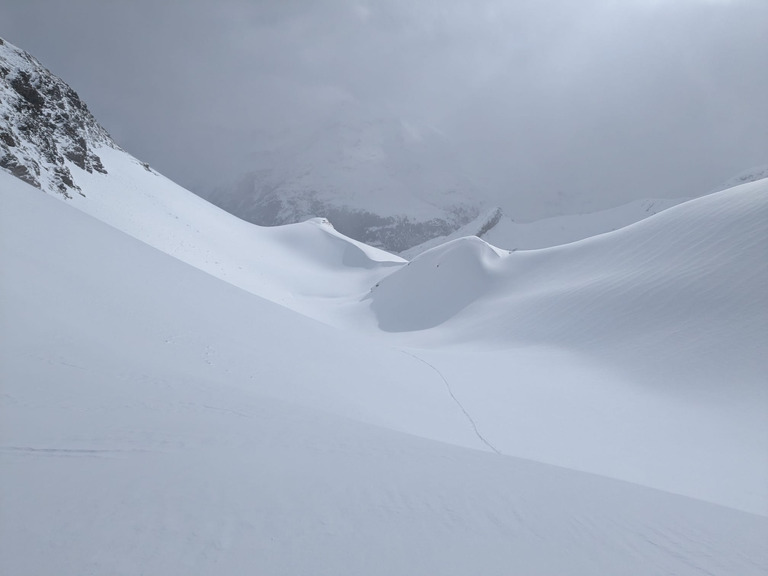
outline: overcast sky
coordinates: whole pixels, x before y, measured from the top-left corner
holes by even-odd
[[[605,206],[649,196],[676,196],[702,193],[743,169],[768,162],[768,0],[224,0],[205,2],[201,0],[0,0],[0,36],[29,51],[74,88],[121,146],[187,187],[215,186],[245,168],[249,152],[272,145],[283,132],[299,133],[317,124],[343,100],[437,128],[453,141],[474,171],[486,176],[489,193],[532,214],[563,195]]]

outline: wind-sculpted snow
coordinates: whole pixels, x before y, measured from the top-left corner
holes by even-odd
[[[386,331],[396,332],[431,328],[441,324],[487,293],[493,282],[493,269],[500,261],[501,253],[478,237],[467,237],[449,242],[422,254],[396,273],[389,276],[376,285],[367,298],[372,302],[371,308],[375,312],[379,327]]]
[[[424,350],[401,351],[357,335],[337,331],[242,291],[149,247],[5,175],[0,175],[3,280],[0,289],[3,317],[0,354],[2,440],[0,447],[0,554],[5,571],[15,574],[151,573],[238,574],[510,574],[702,574],[759,576],[768,568],[766,518],[636,485],[484,451],[489,422],[478,421],[465,380],[452,364]],[[719,464],[723,447],[713,446],[711,456]]]
[[[701,379],[700,387],[713,379],[737,388],[758,385],[768,368],[763,352],[768,344],[768,304],[764,286],[768,285],[768,183],[755,182],[685,203],[625,229],[593,239],[549,250],[500,254],[478,240],[462,240],[434,249],[411,262],[409,266],[384,279],[370,296],[381,329],[395,331],[422,329],[444,324],[437,333],[442,340],[504,342],[515,345],[546,344],[582,351],[618,364],[653,361],[653,366],[665,365],[665,378]],[[722,351],[727,350],[728,363],[721,360]],[[653,368],[644,369],[654,381]],[[456,247],[462,243],[467,245],[461,252]]]
[[[428,251],[382,281],[370,295],[371,305],[383,330],[400,331],[424,329],[447,323],[440,333],[444,338],[499,340],[520,343],[546,342],[561,345],[591,345],[613,343],[618,335],[636,340],[652,334],[656,339],[673,330],[675,338],[696,333],[699,346],[707,342],[715,348],[722,339],[740,338],[762,344],[760,328],[768,318],[765,295],[761,288],[768,280],[766,261],[768,230],[768,185],[759,182],[691,201],[617,232],[551,249],[526,252],[501,251],[476,238],[459,239]],[[747,345],[745,360],[752,355],[755,345]],[[710,338],[707,327],[718,328]]]
[[[389,340],[427,349],[420,353],[447,374],[455,393],[490,443],[503,452],[599,473],[765,513],[768,509],[768,421],[768,390],[766,386],[768,338],[768,184],[757,182],[682,204],[625,229],[561,247],[538,251],[505,253],[473,238],[458,240],[426,252],[379,283],[367,300],[379,329],[392,332]]]

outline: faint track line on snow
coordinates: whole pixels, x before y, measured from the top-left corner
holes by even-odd
[[[460,409],[472,427],[477,438],[490,449],[497,454],[502,455],[502,453],[494,446],[481,434],[475,421],[455,395],[449,383],[440,370],[436,368],[433,364],[414,354],[403,350],[399,350],[404,354],[411,357],[427,366],[437,373],[442,380],[449,394],[455,403]]]
[[[17,446],[0,446],[0,453],[11,453],[46,456],[79,457],[87,457],[100,458],[111,457],[117,455],[148,452],[148,450],[140,449],[86,449],[64,448],[48,448]]]

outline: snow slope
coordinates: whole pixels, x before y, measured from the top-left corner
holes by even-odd
[[[564,246],[532,252],[506,253],[476,238],[460,239],[430,250],[380,282],[367,299],[379,330],[393,332],[391,341],[427,349],[421,353],[445,375],[488,442],[504,453],[528,457],[616,477],[764,513],[768,512],[768,388],[766,384],[768,339],[768,184],[763,180],[685,203],[619,231]]]
[[[400,253],[405,258],[410,260],[425,251],[450,241],[468,236],[476,236],[495,246],[508,250],[528,250],[552,247],[577,241],[622,228],[660,212],[686,200],[678,197],[678,199],[653,199],[639,200],[617,207],[590,213],[566,215],[547,218],[531,222],[517,222],[505,214],[498,208],[485,214],[448,236],[436,238]]]
[[[163,177],[116,145],[73,90],[28,53],[0,39],[0,167],[44,191],[70,203],[105,222],[186,262],[250,291],[298,308],[309,299],[332,299],[364,291],[393,266],[401,265],[401,259],[347,238],[320,219],[285,228],[266,230],[250,225],[216,208]]]
[[[404,263],[402,259],[339,234],[327,221],[320,219],[280,227],[264,228],[246,222],[216,207],[153,171],[144,169],[140,162],[123,151],[105,147],[97,150],[109,175],[91,174],[72,167],[85,196],[77,195],[68,202],[85,212],[179,259],[241,288],[310,315],[320,314],[350,295],[363,294],[379,279]],[[313,304],[317,299],[326,301],[324,307]]]
[[[434,348],[411,359],[434,385],[452,388],[457,403],[470,407],[477,434],[459,441],[427,418],[394,428],[431,438],[487,448],[488,443],[503,453],[601,474],[760,513],[768,512],[768,463],[760,455],[766,451],[765,391],[754,383],[763,370],[765,304],[759,297],[764,276],[763,229],[755,218],[746,227],[723,212],[723,226],[713,227],[694,213],[688,226],[687,209],[661,234],[654,227],[625,230],[561,248],[500,257],[482,241],[461,240],[424,255],[403,269],[403,260],[349,240],[318,221],[277,228],[260,228],[234,218],[151,171],[121,150],[98,149],[108,175],[73,170],[85,193],[66,202],[202,270],[246,290],[330,324],[369,331],[373,338],[380,337],[377,324],[386,331],[434,327],[471,305],[465,324],[456,323],[451,335],[441,328],[415,338],[403,333],[384,340],[388,346]],[[462,254],[454,263],[416,277],[416,283],[390,289],[420,270],[431,270],[429,261],[443,252]],[[691,296],[685,290],[708,285],[707,270],[733,281]],[[748,253],[729,240],[735,230],[751,242]],[[748,391],[724,399],[730,379]],[[669,248],[685,241],[702,250],[679,252]],[[433,351],[447,342],[464,350]],[[514,386],[497,374],[516,374]],[[551,434],[566,422],[568,433]],[[372,301],[362,299],[377,284]],[[371,321],[370,302],[379,320]],[[705,236],[687,239],[697,229]]]
[[[497,225],[491,228],[482,238],[495,246],[511,250],[525,250],[545,248],[570,243],[622,228],[644,219],[685,201],[685,199],[648,199],[635,201],[621,206],[591,213],[567,215],[548,218],[532,222],[516,222],[510,218],[502,218]]]
[[[190,194],[115,146],[66,86],[30,57],[28,74],[2,69],[8,125],[0,125],[4,168],[55,195],[56,200],[0,172],[0,486],[0,562],[3,573],[136,573],[529,574],[763,574],[768,568],[768,432],[766,263],[768,184],[758,182],[683,204],[627,228],[556,248],[512,253],[468,237],[431,249],[410,262],[344,237],[322,220],[267,230],[245,223]],[[379,158],[364,142],[350,139],[351,151]],[[100,136],[80,142],[78,125],[92,127]]]
[[[478,439],[446,387],[429,366],[399,350],[319,324],[190,267],[2,174],[0,183],[3,280],[0,284],[1,327],[0,466],[0,561],[5,573],[225,574],[250,572],[262,574],[330,573],[335,574],[649,574],[763,574],[768,567],[766,518],[636,485],[492,453]],[[438,436],[448,444],[423,439]]]

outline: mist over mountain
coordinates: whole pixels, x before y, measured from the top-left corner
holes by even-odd
[[[262,165],[253,155],[264,151],[295,153],[288,141],[306,141],[326,123],[338,120],[338,103],[347,101],[393,120],[437,128],[458,152],[444,155],[445,170],[470,176],[476,199],[520,222],[607,209],[650,198],[685,198],[697,196],[745,168],[766,162],[768,115],[764,114],[768,77],[761,72],[768,53],[768,4],[763,0],[689,0],[661,1],[547,0],[516,4],[500,0],[426,0],[416,3],[394,0],[318,0],[313,2],[221,0],[215,3],[191,0],[184,6],[144,0],[122,3],[101,3],[89,0],[5,2],[0,9],[5,38],[30,51],[73,87],[119,144],[186,188],[207,196],[217,188],[230,187]]]
[[[310,133],[298,131],[282,135],[273,148],[254,153],[250,160],[253,169],[232,184],[201,195],[229,212],[256,224],[270,226],[292,223],[319,216],[328,218],[339,231],[358,240],[396,253],[435,237],[449,234],[475,218],[484,207],[482,195],[470,176],[463,171],[460,151],[447,137],[432,127],[392,116],[353,101],[343,101],[329,113],[327,120]]]

